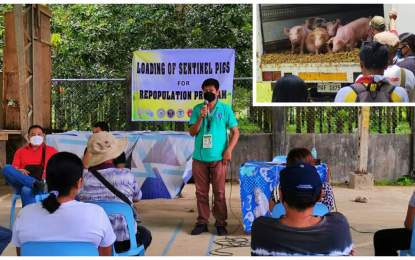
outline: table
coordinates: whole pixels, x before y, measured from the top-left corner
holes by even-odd
[[[127,159],[127,164],[130,162],[132,173],[136,176],[137,182],[143,193],[142,199],[171,199],[177,197],[184,185],[188,179],[184,174],[186,163],[190,160],[193,155],[194,145],[194,138],[185,132],[161,131],[163,132],[139,131],[115,131],[110,133],[117,138],[128,137],[128,144],[125,152]],[[65,151],[72,152],[82,159],[88,139],[93,133],[89,131],[70,131],[64,133],[47,135],[47,144],[54,147],[59,151]]]
[[[286,167],[284,163],[262,162],[245,162],[239,169],[241,201],[241,206],[243,221],[244,231],[250,234],[251,230],[252,222],[257,218],[261,216],[266,216],[270,217],[271,215],[269,211],[269,202],[272,190],[279,184],[279,172]],[[327,164],[322,164],[317,166],[315,166],[323,182],[327,182]]]

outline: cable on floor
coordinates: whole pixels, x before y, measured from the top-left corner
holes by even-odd
[[[230,163],[231,177],[231,186],[229,198],[229,205],[232,215],[237,219],[239,223],[237,228],[232,232],[223,238],[214,240],[213,243],[222,247],[209,251],[210,256],[211,255],[218,256],[233,256],[233,253],[222,251],[224,250],[232,248],[250,247],[250,240],[246,238],[231,238],[227,237],[230,236],[234,234],[238,231],[242,224],[240,219],[236,217],[232,209],[231,199],[232,193],[233,184],[232,171],[232,167]]]

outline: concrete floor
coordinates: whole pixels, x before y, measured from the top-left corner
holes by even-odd
[[[146,252],[147,256],[202,256],[209,255],[209,251],[221,248],[212,241],[224,238],[216,236],[216,230],[213,226],[214,220],[212,216],[209,230],[213,233],[204,233],[199,236],[190,236],[190,231],[194,226],[197,215],[195,188],[194,184],[187,184],[182,193],[183,197],[170,200],[150,200],[142,201],[136,204],[143,221],[143,225],[151,230],[153,237],[153,242]],[[334,186],[334,192],[338,211],[342,212],[348,219],[351,226],[359,231],[374,232],[380,229],[403,227],[403,223],[406,213],[408,202],[414,190],[414,187],[377,187],[371,191],[365,191],[353,190],[346,187]],[[251,236],[243,234],[243,226],[239,224],[242,217],[240,206],[240,191],[238,183],[232,185],[231,205],[229,201],[231,186],[228,182],[226,188],[228,207],[228,232],[234,234],[228,237],[234,238],[236,242],[249,242]],[[351,230],[357,256],[373,256],[373,233],[361,233]],[[8,228],[12,192],[11,188],[7,186],[0,186],[0,225]],[[250,256],[249,244],[245,247],[222,249],[226,253],[231,253],[235,256]],[[11,244],[3,251],[3,256],[15,256],[15,247]],[[365,204],[353,202],[357,196],[365,196],[369,198],[369,202]],[[16,211],[20,210],[21,205],[18,201]]]

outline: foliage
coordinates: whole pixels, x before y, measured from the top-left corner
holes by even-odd
[[[131,69],[132,54],[135,50],[189,48],[232,48],[236,50],[235,77],[251,76],[252,72],[252,5],[235,5],[217,4],[213,5],[169,4],[160,4],[156,5],[146,4],[56,4],[51,6],[54,16],[52,20],[52,40],[56,47],[53,51],[52,62],[53,78],[111,78],[124,77],[126,72]]]
[[[135,50],[189,48],[231,48],[236,50],[235,71],[235,77],[247,77],[252,76],[252,5],[247,4],[104,4],[50,4],[53,15],[51,22],[51,43],[56,46],[52,51],[52,78],[111,78],[124,77],[126,72],[131,69],[132,54]],[[4,18],[0,16],[0,43],[4,41]],[[13,6],[9,4],[0,4],[0,13],[12,10]],[[3,54],[0,50],[0,61]]]
[[[2,71],[3,61],[2,63],[3,57],[4,39],[4,17],[2,16],[0,16],[0,62],[0,71]],[[6,12],[10,11],[13,9],[13,5],[11,4],[0,4],[0,13],[3,14]]]
[[[296,107],[290,107],[286,110],[288,111],[287,122],[287,133],[343,133],[358,134],[358,112],[356,107],[310,107],[306,108]],[[407,134],[411,134],[410,113],[411,107],[371,107],[370,114],[370,122],[369,133],[372,134],[386,133]],[[311,126],[314,126],[313,131],[307,131]]]
[[[405,176],[401,176],[397,181],[389,181],[385,179],[378,181],[380,180],[375,180],[374,183],[375,185],[380,186],[411,186],[415,183],[412,180]]]

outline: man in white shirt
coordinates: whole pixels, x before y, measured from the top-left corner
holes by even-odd
[[[390,80],[388,81],[398,87],[404,87],[409,97],[409,102],[415,102],[415,92],[411,90],[413,90],[415,86],[415,77],[413,73],[409,70],[393,65],[393,60],[397,53],[399,44],[400,43],[399,39],[392,34],[387,32],[383,32],[375,35],[374,40],[380,43],[385,45],[389,50],[388,55],[389,53],[388,60],[388,66],[383,75]],[[364,75],[360,74],[356,80],[356,81]]]

